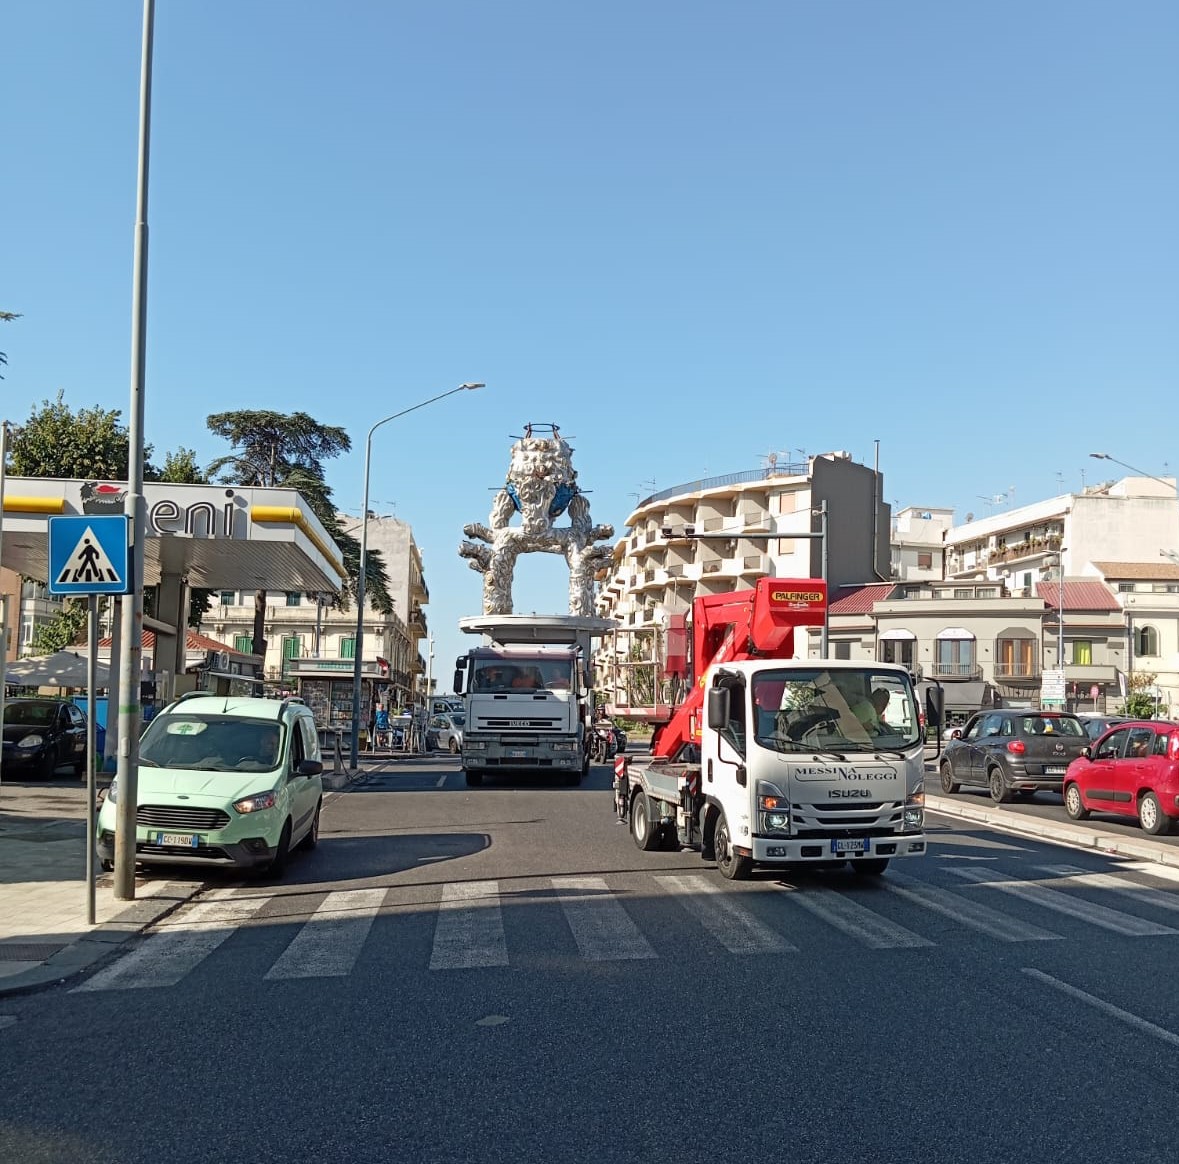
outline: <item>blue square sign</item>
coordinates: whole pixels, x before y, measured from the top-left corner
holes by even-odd
[[[118,594],[127,593],[129,588],[129,518],[125,515],[104,516],[78,515],[49,517],[49,568],[48,589],[50,593],[61,595]]]

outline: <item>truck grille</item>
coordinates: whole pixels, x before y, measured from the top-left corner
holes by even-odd
[[[229,824],[230,816],[222,810],[210,808],[156,805],[140,805],[137,811],[137,824],[146,827],[194,831],[213,831],[222,829]]]

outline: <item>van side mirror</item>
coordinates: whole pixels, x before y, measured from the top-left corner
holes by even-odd
[[[310,777],[320,775],[323,770],[323,765],[321,761],[308,759],[303,759],[299,764],[297,770],[297,775],[306,777]]]
[[[729,724],[730,691],[724,687],[711,687],[707,693],[706,720],[708,728],[718,731],[723,729]]]

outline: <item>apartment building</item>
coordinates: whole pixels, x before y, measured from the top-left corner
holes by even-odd
[[[910,582],[927,581],[941,581],[945,576],[946,537],[953,524],[953,509],[926,507],[906,507],[894,513],[890,549],[890,578]]]
[[[423,607],[429,600],[420,551],[413,539],[411,527],[395,518],[370,514],[368,526],[368,549],[381,551],[393,602],[393,613],[381,614],[366,600],[364,627],[364,660],[366,673],[374,669],[389,683],[391,699],[399,703],[410,703],[426,667],[418,646],[429,631]],[[354,605],[343,611],[332,606],[330,595],[315,596],[296,592],[267,592],[265,630],[268,646],[263,666],[266,679],[274,683],[293,682],[293,660],[312,659],[336,663],[355,659],[357,613]],[[249,653],[252,643],[255,602],[254,592],[225,590],[213,595],[213,608],[202,621],[201,630],[240,652]],[[359,537],[359,520],[340,514],[345,530]]]

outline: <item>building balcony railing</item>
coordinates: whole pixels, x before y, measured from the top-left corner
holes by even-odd
[[[954,663],[934,662],[931,669],[934,676],[946,679],[980,679],[982,675],[982,668],[976,663],[970,662]]]
[[[1037,661],[1006,661],[996,660],[993,670],[996,679],[1033,679],[1041,676],[1041,667]]]

